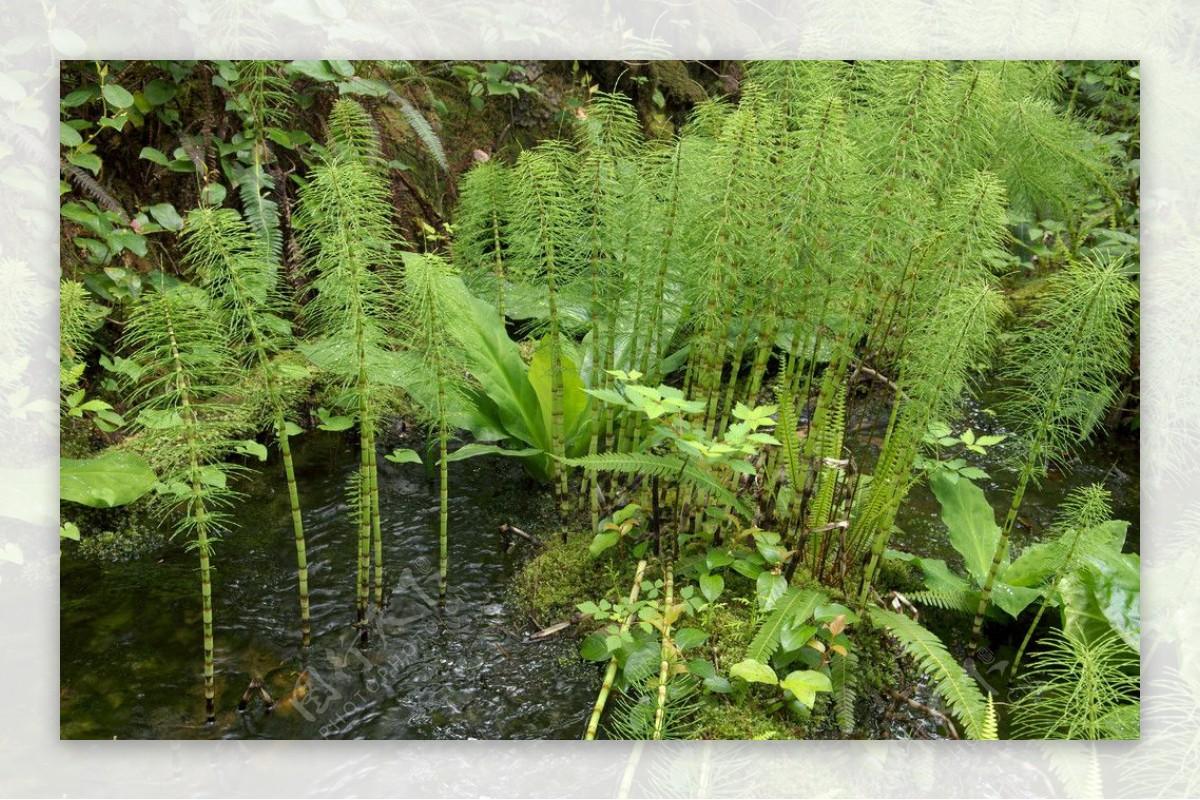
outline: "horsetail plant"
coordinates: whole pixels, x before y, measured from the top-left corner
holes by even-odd
[[[1128,369],[1131,344],[1130,331],[1139,289],[1126,273],[1120,260],[1102,261],[1072,260],[1064,270],[1051,277],[1045,296],[1040,297],[1020,326],[1016,345],[1011,346],[1001,376],[1008,382],[1001,410],[1022,432],[1026,449],[1017,482],[975,616],[969,649],[974,650],[979,642],[984,614],[1029,482],[1044,475],[1052,462],[1064,462],[1072,448],[1089,439],[1116,397],[1116,380]]]
[[[396,251],[401,242],[392,224],[390,189],[377,155],[377,141],[370,118],[356,102],[345,99],[336,102],[330,116],[328,155],[314,168],[306,185],[300,190],[300,205],[295,219],[315,294],[302,311],[309,329],[321,337],[299,348],[309,359],[341,380],[343,391],[339,402],[355,419],[359,432],[361,490],[357,494],[359,506],[353,514],[358,532],[358,564],[356,584],[356,625],[364,626],[371,592],[371,566],[374,561],[374,600],[377,611],[383,604],[382,537],[379,506],[375,430],[383,410],[397,383],[395,355],[390,348]]]
[[[453,279],[447,263],[437,254],[417,254],[405,252],[404,257],[404,286],[402,319],[403,333],[420,364],[415,364],[409,386],[410,394],[417,383],[422,385],[419,395],[435,427],[439,448],[439,598],[445,601],[448,575],[448,443],[451,432],[450,415],[464,389],[462,378],[463,355],[453,333],[454,326],[467,317],[467,302],[462,284]]]
[[[1040,549],[1055,557],[1057,564],[1045,590],[1038,610],[1013,659],[1010,676],[1017,677],[1022,658],[1050,602],[1059,592],[1067,575],[1087,563],[1087,558],[1098,550],[1110,545],[1100,527],[1111,520],[1111,494],[1097,483],[1079,489],[1072,493],[1062,505],[1056,531],[1059,535],[1055,541],[1041,544]],[[1117,522],[1122,530],[1127,523]]]
[[[178,518],[174,530],[187,538],[187,547],[198,554],[202,608],[205,712],[208,723],[215,721],[214,648],[211,560],[215,543],[232,527],[232,519],[224,510],[236,496],[226,481],[235,467],[221,459],[236,446],[221,419],[230,409],[221,399],[229,396],[228,378],[236,373],[236,364],[224,338],[219,322],[202,290],[184,284],[174,289],[146,292],[130,312],[123,343],[142,370],[143,380],[131,397],[138,403],[133,426],[144,431],[157,445],[179,455],[162,477],[161,495]]]
[[[290,324],[280,316],[281,300],[276,291],[278,265],[272,255],[270,241],[253,231],[234,210],[225,208],[199,208],[188,213],[182,233],[185,262],[207,289],[215,312],[221,315],[232,346],[243,354],[242,359],[262,371],[285,471],[296,551],[300,601],[302,645],[308,646],[311,640],[306,543],[290,441],[290,430],[296,427],[288,421],[279,365],[271,359],[291,343]]]
[[[578,245],[574,240],[575,211],[570,188],[564,169],[570,158],[569,152],[559,143],[545,143],[534,149],[523,152],[518,161],[514,177],[512,230],[516,246],[512,262],[512,271],[522,278],[543,281],[548,311],[547,345],[550,360],[551,412],[550,431],[553,479],[561,515],[566,516],[570,506],[565,465],[561,460],[565,454],[563,380],[563,324],[559,310],[560,293],[563,285],[572,275],[576,262]]]

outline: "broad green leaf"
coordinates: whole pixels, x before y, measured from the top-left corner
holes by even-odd
[[[991,599],[994,604],[1015,619],[1023,610],[1042,596],[1042,589],[1036,588],[1011,586],[1002,579],[998,579],[994,584]]]
[[[752,659],[746,659],[730,667],[729,675],[750,682],[764,683],[775,685],[779,683],[777,675],[770,666]]]
[[[721,567],[734,563],[734,557],[723,551],[714,549],[707,551],[705,559],[705,563],[709,571]]]
[[[183,420],[178,411],[170,410],[156,410],[148,409],[143,411],[138,415],[137,422],[144,427],[153,430],[161,430],[175,428],[183,425]]]
[[[183,226],[183,221],[173,205],[169,203],[162,203],[151,206],[149,209],[150,215],[165,229],[171,231],[179,231]]]
[[[104,454],[95,458],[79,460],[60,459],[60,498],[95,508],[107,508],[124,505],[133,502],[150,490],[157,480],[157,476],[144,459],[134,454],[121,452]]]
[[[409,463],[413,463],[422,464],[422,460],[417,452],[408,448],[396,448],[392,453],[384,456],[387,461],[398,464]]]
[[[128,108],[134,104],[134,98],[132,94],[121,86],[114,84],[106,84],[102,90],[102,95],[107,102],[121,109]]]
[[[65,522],[60,525],[60,538],[76,541],[80,541],[80,532],[77,526],[71,522]]]
[[[173,99],[179,89],[174,83],[160,79],[156,79],[146,84],[143,91],[146,98],[152,105],[162,105]]]
[[[244,440],[238,443],[237,451],[256,458],[265,462],[268,456],[268,451],[266,447],[254,440]]]
[[[658,672],[661,664],[661,647],[658,641],[649,641],[636,648],[626,657],[623,667],[623,673],[625,678],[632,683],[639,682]]]
[[[1113,553],[1091,559],[1091,568],[1085,573],[1084,582],[1095,601],[1096,606],[1112,628],[1135,651],[1140,653],[1140,560],[1138,555]]]
[[[90,171],[97,176],[103,164],[100,158],[94,154],[90,153],[83,153],[75,152],[67,155],[67,159],[70,163]]]
[[[581,456],[586,450],[588,437],[579,435],[591,423],[588,411],[589,398],[575,363],[563,353],[561,359],[563,426],[564,443],[567,447],[566,456]],[[536,393],[541,407],[543,427],[548,432],[552,430],[551,351],[549,340],[545,339],[535,352],[528,368],[528,381]],[[572,441],[577,446],[571,447]]]
[[[726,678],[718,675],[704,678],[703,682],[705,687],[711,692],[721,694],[727,694],[732,692],[732,686]]]
[[[693,647],[697,647],[707,641],[709,634],[702,630],[694,628],[682,628],[674,633],[674,641],[677,647],[682,651]]]
[[[761,611],[769,611],[773,609],[779,598],[784,594],[788,585],[785,576],[764,572],[756,579],[756,593],[758,605]]]
[[[701,678],[709,678],[716,676],[716,671],[712,663],[705,659],[700,658],[696,658],[688,661],[686,665],[688,672]]]
[[[813,615],[814,620],[821,623],[832,621],[839,616],[843,616],[847,625],[851,625],[857,623],[859,619],[857,614],[842,604],[836,603],[831,603],[818,606]]]
[[[68,147],[75,147],[82,144],[83,140],[78,131],[63,122],[60,122],[60,145]]]
[[[788,652],[797,650],[803,646],[816,635],[818,628],[814,625],[804,624],[804,621],[793,618],[790,622],[784,624],[780,633],[780,646],[783,651]]]
[[[206,186],[202,192],[202,198],[205,203],[212,206],[220,206],[223,202],[227,194],[226,187],[219,183],[213,183]]]
[[[546,452],[550,449],[549,430],[545,425],[537,392],[527,378],[527,368],[516,345],[508,336],[502,319],[491,304],[468,294],[469,319],[455,329],[455,333],[464,349],[469,370],[485,389],[485,393],[475,396],[476,408],[472,410],[472,425],[487,424],[492,415],[499,421],[508,437]],[[549,460],[544,457],[526,465],[543,479],[549,478]]]
[[[1000,528],[996,525],[993,510],[987,501],[982,489],[964,478],[951,484],[944,473],[939,473],[931,480],[930,485],[942,508],[942,518],[948,528],[951,543],[962,556],[968,572],[978,585],[982,586],[986,580],[1000,536]]]
[[[598,557],[604,552],[617,544],[619,540],[619,533],[615,531],[601,531],[595,535],[589,546],[589,553],[594,558]]]
[[[199,479],[201,483],[218,488],[225,488],[227,485],[227,476],[223,471],[214,466],[207,466],[201,468],[199,472]]]
[[[606,635],[602,632],[594,632],[586,637],[581,645],[580,654],[581,658],[590,661],[608,661],[611,657],[611,653],[606,644]]]
[[[965,579],[950,570],[948,566],[941,559],[919,558],[915,559],[920,565],[924,573],[925,583],[929,589],[956,592],[968,591],[972,588],[971,584]]]
[[[341,431],[350,429],[354,424],[354,419],[348,416],[332,415],[323,408],[317,409],[317,415],[321,422],[318,426],[319,429],[329,431]]]
[[[171,163],[169,158],[161,151],[155,148],[147,146],[142,148],[139,154],[139,159],[144,159],[163,166],[167,166]]]
[[[722,594],[724,587],[724,579],[718,574],[704,574],[699,577],[698,581],[702,593],[709,602],[713,602]]]
[[[536,448],[526,448],[515,450],[502,448],[498,446],[476,443],[472,442],[462,446],[453,452],[447,455],[447,462],[460,461],[483,455],[497,455],[511,457],[522,458],[540,454],[542,451]]]
[[[108,235],[107,240],[110,246],[118,245],[112,249],[118,251],[122,248],[130,251],[144,258],[147,254],[147,242],[145,237],[132,231],[126,231],[122,230],[113,232]]]
[[[628,405],[623,395],[616,391],[611,389],[587,389],[586,393],[606,403],[624,407]]]
[[[789,673],[785,679],[780,682],[780,686],[795,695],[798,701],[810,709],[814,704],[817,692],[822,691],[828,692],[833,690],[829,677],[820,672],[812,670],[803,670]]]
[[[321,60],[299,60],[290,62],[289,67],[294,70],[322,82],[337,81],[338,75],[331,68],[329,62]]]

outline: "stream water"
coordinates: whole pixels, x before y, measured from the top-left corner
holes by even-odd
[[[511,554],[503,553],[498,526],[505,521],[534,532],[546,495],[526,482],[519,467],[501,458],[455,463],[451,481],[450,577],[445,610],[437,605],[437,491],[421,466],[381,463],[380,476],[388,602],[369,645],[358,646],[353,630],[355,537],[346,518],[342,487],[357,463],[357,449],[342,436],[312,432],[296,441],[297,476],[303,505],[309,554],[313,645],[300,648],[294,549],[286,489],[278,462],[272,460],[243,490],[251,498],[236,509],[238,528],[217,545],[214,560],[217,720],[211,728],[203,723],[202,655],[196,555],[174,546],[156,557],[100,565],[64,551],[61,582],[60,711],[62,738],[477,738],[482,739],[579,738],[599,682],[596,666],[578,661],[576,641],[566,638],[526,642],[527,624],[506,605],[506,593],[524,543]],[[269,715],[256,692],[244,714],[236,707],[253,678],[258,678],[277,704]]]
[[[388,603],[369,645],[358,646],[353,628],[355,535],[347,521],[342,487],[357,463],[357,448],[341,435],[311,432],[296,441],[297,471],[308,542],[314,644],[306,650],[299,646],[295,558],[285,482],[275,460],[242,487],[249,499],[236,509],[238,528],[216,547],[214,582],[218,721],[211,727],[203,723],[200,605],[195,555],[175,545],[154,556],[102,564],[80,557],[73,546],[63,549],[61,587],[61,738],[477,738],[482,739],[579,738],[599,684],[597,666],[577,659],[577,642],[569,637],[528,642],[529,621],[519,618],[505,600],[524,542],[511,555],[502,549],[498,525],[507,522],[535,532],[546,509],[547,493],[528,483],[518,465],[503,459],[478,459],[455,464],[451,481],[450,580],[446,607],[437,605],[437,492],[421,466],[382,463],[380,474]],[[1042,535],[1061,499],[1076,486],[1099,481],[1113,492],[1115,517],[1132,521],[1126,549],[1138,549],[1138,453],[1134,441],[1111,438],[1082,451],[1074,466],[1030,488],[1013,542],[1017,551]],[[911,492],[891,546],[938,558],[961,570],[961,559],[948,544],[938,505],[926,488]],[[971,462],[989,471],[992,479],[979,481],[1000,517],[1016,472],[1004,466],[1009,455],[1004,443]],[[271,714],[256,693],[243,714],[236,709],[252,679],[258,679],[277,704]],[[1006,433],[977,405],[965,422],[978,433]],[[868,444],[874,434],[870,423],[859,428]],[[955,631],[938,629],[952,647]]]

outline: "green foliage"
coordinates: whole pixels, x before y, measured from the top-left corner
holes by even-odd
[[[797,627],[809,619],[821,603],[828,599],[821,593],[814,590],[800,590],[791,586],[784,595],[768,608],[764,609],[768,614],[746,652],[746,659],[765,664],[780,646],[784,629]]]
[[[59,287],[59,327],[60,391],[69,392],[78,386],[85,368],[85,360],[93,344],[93,332],[105,315],[105,310],[91,299],[81,282],[61,279]]]
[[[1024,674],[1023,685],[1027,692],[1018,698],[1012,709],[1012,732],[1015,739],[1139,739],[1138,710],[1140,705],[1136,655],[1113,633],[1088,642],[1068,632],[1056,632],[1043,639],[1044,648],[1034,654],[1030,669]]]
[[[980,488],[964,477],[953,481],[948,474],[937,474],[931,481],[931,487],[942,508],[942,518],[949,533],[950,543],[963,558],[969,579],[963,579],[950,573],[943,562],[927,559],[918,559],[926,573],[926,584],[932,590],[971,591],[973,595],[984,586],[1001,533],[995,522],[993,509]],[[1017,571],[1022,584],[1014,585],[1007,579],[1010,557],[1006,549],[993,584],[993,601],[1013,619],[1042,594],[1038,586],[1048,573],[1031,573],[1027,567]]]
[[[238,444],[227,437],[223,425],[211,421],[222,413],[223,400],[229,393],[228,378],[237,371],[232,354],[225,345],[219,318],[200,289],[181,285],[173,289],[148,293],[133,309],[126,325],[125,344],[143,369],[143,380],[132,396],[139,401],[134,425],[172,443],[185,456],[181,466],[161,476],[160,496],[177,512],[176,533],[186,536],[187,546],[199,554],[203,614],[204,680],[207,719],[211,722],[215,716],[213,621],[210,560],[214,545],[235,522],[227,510],[237,497],[227,478],[237,469],[222,458]]]
[[[129,504],[141,497],[153,488],[157,481],[157,476],[143,458],[131,453],[111,452],[89,459],[60,459],[60,499],[97,508],[110,508]]]
[[[300,191],[300,207],[295,219],[315,295],[304,308],[304,320],[321,338],[299,349],[342,384],[339,405],[352,416],[359,431],[361,487],[353,515],[358,527],[357,615],[360,623],[365,619],[372,561],[374,565],[374,597],[376,609],[383,606],[382,532],[379,509],[375,432],[385,408],[395,395],[405,369],[392,348],[398,247],[402,242],[393,230],[389,187],[378,153],[378,142],[368,115],[361,106],[349,99],[338,99],[330,113],[327,153]]]
[[[987,704],[979,687],[968,675],[961,665],[952,657],[938,638],[924,627],[902,614],[871,606],[869,613],[873,623],[886,627],[906,651],[929,676],[940,697],[948,704],[950,710],[961,722],[970,738],[982,740],[989,732]]]
[[[1024,320],[1001,374],[1007,388],[1002,410],[1021,430],[1026,451],[1014,496],[1000,536],[975,619],[972,646],[978,641],[983,617],[1028,481],[1044,474],[1051,461],[1064,461],[1073,447],[1089,439],[1116,397],[1116,381],[1129,367],[1133,314],[1139,291],[1117,262],[1083,260],[1073,261],[1049,280],[1046,294],[1040,296]]]
[[[1073,447],[1089,439],[1116,396],[1116,380],[1129,369],[1130,335],[1139,292],[1118,261],[1094,261],[1086,259],[1072,262],[1050,279],[1045,291],[1026,314],[1007,353],[1002,376],[1008,389],[999,413],[1020,427],[1028,451],[1026,471],[1040,476],[1050,462],[1066,460]]]

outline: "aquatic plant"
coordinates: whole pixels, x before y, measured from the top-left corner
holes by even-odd
[[[173,446],[182,455],[182,464],[161,477],[161,497],[177,517],[175,530],[198,555],[202,606],[205,711],[208,722],[215,720],[214,647],[211,560],[215,544],[233,527],[233,518],[225,511],[237,496],[227,481],[236,468],[222,459],[235,447],[220,419],[229,395],[228,379],[236,373],[236,364],[220,326],[220,317],[214,313],[204,292],[194,287],[181,286],[168,290],[147,292],[132,308],[122,342],[142,368],[144,378],[130,396],[138,403],[132,427]]]
[[[1050,462],[1065,460],[1072,448],[1088,440],[1111,405],[1116,393],[1116,379],[1128,369],[1133,315],[1139,291],[1124,270],[1121,262],[1083,259],[1070,262],[1064,270],[1051,277],[1045,290],[1022,321],[1001,373],[1008,387],[1001,411],[1020,430],[1025,451],[1017,483],[983,588],[971,635],[972,650],[978,643],[987,606],[1029,481],[1045,474]]]
[[[1137,657],[1117,635],[1110,634],[1094,641],[1086,641],[1068,632],[1055,631],[1041,640],[1042,648],[1033,655],[1030,666],[1019,685],[1028,690],[1017,699],[1012,708],[1012,733],[1015,739],[1137,739],[1140,735],[1140,702],[1138,698]]]
[[[360,449],[358,506],[353,512],[358,533],[356,624],[364,625],[371,591],[371,566],[374,561],[374,601],[377,609],[383,604],[382,532],[380,522],[375,434],[390,395],[395,395],[398,369],[391,346],[398,247],[401,243],[391,219],[390,190],[377,154],[378,145],[371,119],[355,101],[343,98],[335,103],[329,118],[328,150],[303,187],[295,220],[315,294],[301,312],[304,323],[317,338],[298,347],[304,354],[342,383],[339,405],[351,415],[358,428]]]
[[[404,253],[404,274],[401,317],[401,330],[413,357],[410,376],[403,381],[410,394],[423,398],[423,406],[432,419],[438,441],[438,456],[440,499],[439,526],[439,596],[445,600],[448,570],[448,489],[449,439],[452,431],[451,418],[454,408],[461,407],[466,386],[462,377],[463,353],[453,331],[468,316],[466,294],[461,283],[453,279],[448,264],[437,255]],[[414,390],[417,381],[423,384],[421,391]]]
[[[286,311],[278,290],[277,229],[273,240],[261,207],[255,216],[259,219],[257,232],[232,209],[199,208],[188,213],[181,234],[185,263],[208,291],[214,313],[219,315],[226,328],[229,343],[243,362],[261,369],[285,472],[296,552],[300,603],[302,645],[308,646],[311,640],[306,543],[290,441],[298,426],[287,419],[288,411],[281,386],[280,365],[272,358],[292,345],[291,326],[283,316]]]

